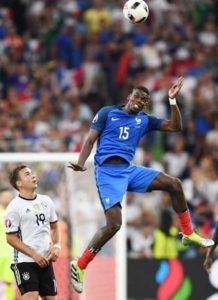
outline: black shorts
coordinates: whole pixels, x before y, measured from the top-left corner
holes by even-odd
[[[41,297],[46,296],[53,296],[57,295],[57,286],[53,269],[51,262],[47,267],[43,268],[39,267],[35,262],[23,262],[25,263],[21,263],[13,264],[12,263],[11,268],[14,273],[16,280],[16,282],[21,294],[22,295],[28,292],[34,291],[38,291]]]

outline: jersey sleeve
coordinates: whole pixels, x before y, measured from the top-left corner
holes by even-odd
[[[107,118],[109,111],[113,108],[110,106],[106,106],[108,107],[104,107],[99,110],[95,116],[92,122],[91,128],[101,132],[104,129]]]
[[[20,217],[19,213],[15,207],[9,205],[7,209],[6,208],[5,217],[5,229],[7,234],[11,233],[15,233],[19,231],[20,221]]]
[[[160,119],[152,116],[148,116],[149,121],[148,126],[148,131],[160,130],[162,121],[164,120],[162,119]]]
[[[49,219],[50,223],[54,223],[58,221],[58,218],[56,213],[55,208],[53,201],[49,198],[50,204],[50,221]]]

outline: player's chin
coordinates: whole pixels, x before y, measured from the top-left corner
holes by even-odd
[[[140,104],[142,103],[138,104],[134,103],[136,104],[133,104],[131,108],[133,108],[131,109],[137,112],[139,112],[143,110],[145,106],[145,105]]]
[[[132,112],[137,113],[141,111],[143,109],[138,106],[133,106],[131,109]]]

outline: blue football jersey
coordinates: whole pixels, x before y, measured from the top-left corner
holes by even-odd
[[[100,109],[94,118],[92,124],[91,128],[92,128],[100,132],[95,159],[100,166],[106,159],[112,156],[118,156],[124,158],[126,161],[131,162],[134,156],[137,147],[142,136],[148,132],[154,130],[159,130],[163,119],[159,119],[148,115],[143,112],[141,112],[134,114],[129,114],[121,109],[123,107],[115,106],[107,106]]]

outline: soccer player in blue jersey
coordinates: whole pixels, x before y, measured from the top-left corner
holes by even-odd
[[[121,210],[121,202],[126,191],[144,193],[147,191],[160,190],[169,192],[172,199],[172,205],[178,217],[179,222],[183,235],[182,241],[186,245],[194,244],[204,247],[208,247],[212,246],[214,242],[209,239],[205,239],[197,235],[193,230],[189,213],[180,180],[164,173],[153,169],[135,165],[131,163],[140,140],[142,136],[151,131],[156,130],[172,132],[181,131],[182,127],[180,111],[177,105],[176,98],[183,84],[183,79],[181,76],[169,90],[168,94],[171,111],[171,117],[169,120],[156,118],[148,115],[144,112],[148,106],[150,99],[149,90],[142,86],[135,87],[127,99],[127,103],[123,106],[116,106],[104,107],[98,112],[93,120],[89,134],[83,146],[77,163],[70,163],[69,167],[76,171],[86,171],[85,163],[92,150],[94,144],[97,140],[97,150],[95,156],[95,173],[96,183],[102,205],[105,211],[106,225],[96,233],[86,249],[79,259],[71,261],[72,284],[75,290],[81,294],[83,287],[84,271],[89,263],[95,256],[106,242],[111,239],[120,228],[122,223]]]
[[[218,243],[218,219],[217,219],[215,227],[215,230],[213,235],[214,245],[210,248],[208,249],[204,263],[204,267],[207,272],[210,273],[212,263],[213,259],[213,255]]]

